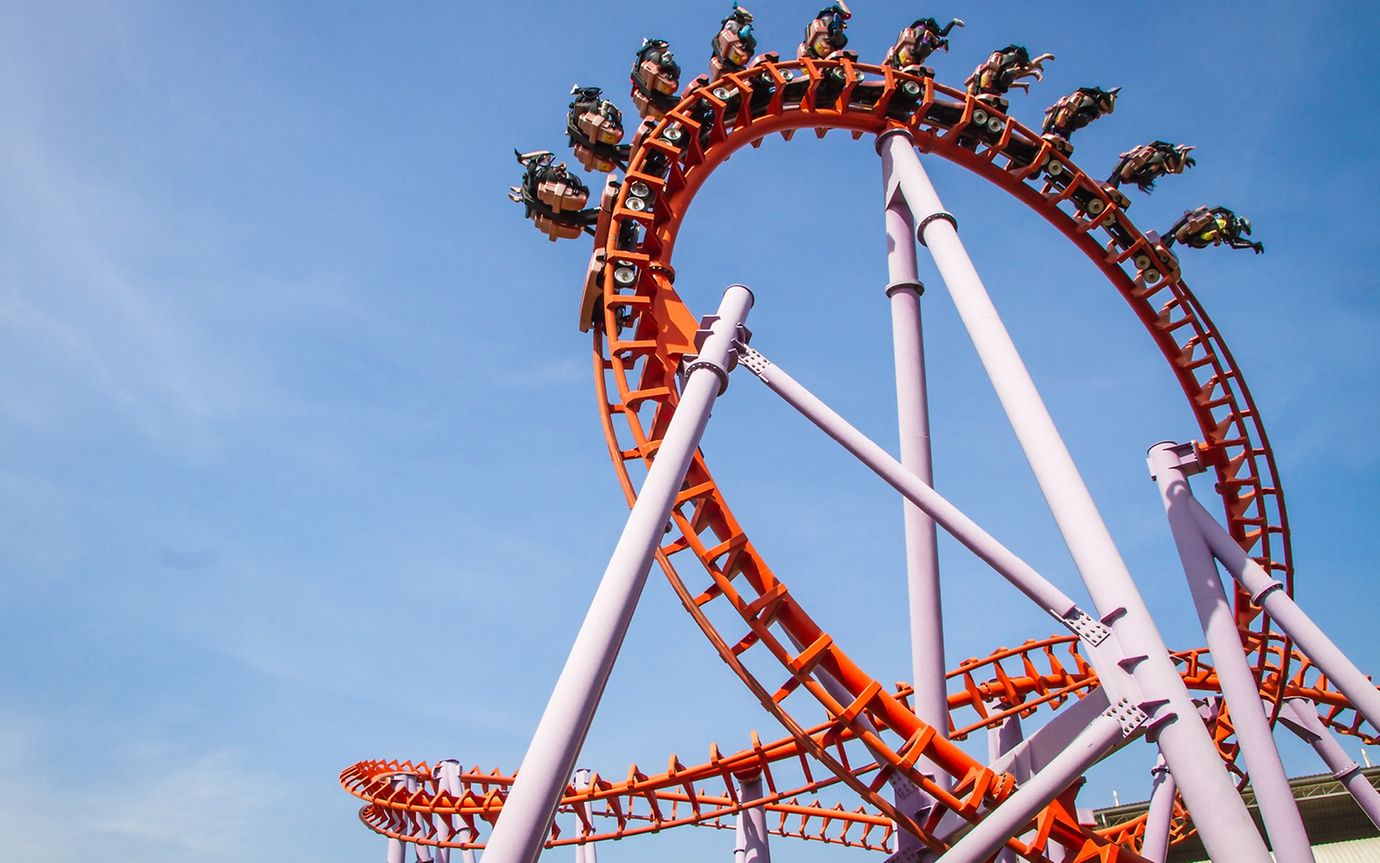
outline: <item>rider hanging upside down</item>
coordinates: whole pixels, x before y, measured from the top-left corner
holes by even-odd
[[[1028,91],[1031,83],[1022,79],[1042,80],[1044,62],[1054,59],[1054,55],[1046,53],[1031,60],[1026,47],[1013,44],[992,53],[965,81],[969,94],[1004,111],[1007,106],[1006,94],[1014,87]]]
[[[1083,87],[1046,108],[1043,126],[1044,137],[1066,152],[1072,152],[1072,146],[1069,139],[1073,132],[1085,127],[1093,121],[1113,112],[1119,87],[1107,91],[1097,87]]]
[[[922,18],[900,32],[894,45],[888,51],[883,64],[906,73],[926,77],[933,77],[933,70],[923,64],[935,50],[949,51],[949,42],[947,36],[953,28],[966,26],[961,19],[952,19],[942,28],[934,18]]]
[[[631,96],[642,118],[659,119],[677,103],[676,93],[680,86],[680,67],[675,61],[668,42],[658,39],[644,39],[636,57],[630,76],[632,87]]]
[[[1196,160],[1187,154],[1195,147],[1187,145],[1177,145],[1158,140],[1151,143],[1138,146],[1121,154],[1119,161],[1106,184],[1116,189],[1123,183],[1133,183],[1143,192],[1150,193],[1157,179],[1170,174],[1180,174],[1196,164]]]
[[[798,58],[820,60],[837,58],[847,44],[848,38],[846,34],[847,20],[851,18],[851,12],[845,3],[838,2],[820,11],[814,20],[807,26],[803,41],[798,49]]]
[[[736,0],[729,16],[722,20],[721,29],[711,41],[710,79],[716,79],[727,73],[742,71],[747,67],[756,49],[757,41],[752,29],[753,16],[749,11],[739,6]]]
[[[574,99],[570,104],[567,120],[567,130],[569,141],[577,159],[586,170],[608,172],[625,165],[629,148],[620,144],[624,134],[621,113],[610,101],[601,98],[602,92],[598,87],[577,87],[570,92]]]
[[[1177,242],[1190,247],[1200,249],[1225,244],[1234,249],[1253,249],[1257,255],[1263,252],[1263,244],[1244,239],[1251,234],[1250,220],[1238,216],[1232,211],[1224,207],[1210,207],[1203,206],[1191,211],[1186,211],[1183,217],[1166,232],[1162,244],[1166,248]]]
[[[520,185],[509,189],[509,200],[525,205],[525,217],[532,219],[538,228],[552,240],[577,237],[583,232],[594,234],[593,226],[598,216],[598,208],[584,209],[589,197],[589,190],[577,176],[569,174],[564,163],[554,164],[554,154],[549,151],[535,151],[525,154],[515,150],[518,162],[524,166],[525,173]]]

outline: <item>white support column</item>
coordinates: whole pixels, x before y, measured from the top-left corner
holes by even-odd
[[[987,731],[988,757],[989,764],[996,763],[1025,740],[1019,714],[1013,713],[996,726],[989,727]],[[1031,774],[1019,760],[1013,760],[1011,772],[1019,784],[1028,780]],[[994,863],[1019,863],[1019,859],[1014,851],[1008,848],[1002,848],[995,856]],[[988,710],[1001,709],[999,702],[988,702]]]
[[[889,159],[901,190],[920,225],[920,241],[928,247],[984,365],[1097,610],[1116,635],[1122,649],[1135,659],[1132,672],[1147,699],[1163,699],[1152,716],[1158,741],[1199,824],[1205,846],[1216,863],[1261,863],[1269,859],[1267,850],[1226,771],[1132,579],[1037,390],[957,234],[955,218],[945,210],[915,152],[912,140],[903,132],[886,134],[880,144],[884,159]]]
[[[891,311],[901,464],[927,485],[934,487],[930,435],[922,317],[920,299],[924,289],[918,277],[913,220],[907,203],[895,194],[895,182],[884,162],[885,218],[889,282],[886,289]],[[947,738],[949,729],[944,641],[936,524],[922,509],[902,499],[906,554],[912,677],[916,715],[935,728],[940,736]],[[947,789],[949,776],[921,766]]]
[[[998,762],[1001,756],[1005,755],[1024,740],[1023,730],[1018,714],[1012,714],[998,725],[987,728],[988,764]],[[1025,778],[1025,772],[1018,764],[1012,764],[1012,771],[1018,782]],[[996,702],[989,702],[989,709],[1001,709]]]
[[[1250,596],[1252,601],[1264,609],[1279,628],[1294,641],[1297,648],[1326,675],[1333,685],[1345,695],[1358,712],[1376,727],[1380,727],[1380,691],[1311,619],[1286,592],[1282,583],[1272,577],[1254,560],[1247,555],[1230,535],[1198,501],[1192,499],[1189,503],[1196,521],[1214,555]]]
[[[433,768],[433,774],[438,788],[458,800],[463,796],[463,789],[460,777],[461,769],[460,763],[453,759],[446,759],[436,763]],[[438,838],[445,842],[453,838],[461,842],[472,841],[474,837],[473,831],[458,816],[437,815]],[[440,846],[436,852],[436,863],[450,863],[452,849]],[[459,856],[462,863],[476,863],[474,851],[470,849],[460,849]]]
[[[1174,779],[1161,754],[1152,770],[1152,790],[1147,813],[1147,820],[1140,854],[1152,863],[1164,863],[1168,850],[1170,829],[1172,825],[1173,807],[1176,789]]]
[[[591,843],[576,844],[576,863],[597,863],[597,852],[596,845]],[[585,769],[575,771],[574,778],[574,786],[577,791],[583,791],[589,788],[591,772]],[[590,819],[590,806],[583,803],[578,806],[579,816],[586,820]],[[578,829],[583,829],[583,822],[580,822]]]
[[[735,835],[734,863],[770,863],[770,855],[765,807],[758,806],[739,812],[736,820]],[[745,802],[763,797],[763,785],[760,773],[745,777],[739,777],[739,799]]]
[[[1162,442],[1149,449],[1148,466],[1158,488],[1187,582],[1250,776],[1258,807],[1276,857],[1282,860],[1312,863],[1314,855],[1270,728],[1268,716],[1261,703],[1259,687],[1241,642],[1234,610],[1222,584],[1216,561],[1197,526],[1188,503],[1194,498],[1186,475],[1200,471],[1194,445]]]
[[[1353,761],[1322,722],[1312,701],[1302,698],[1293,698],[1286,701],[1280,715],[1280,722],[1312,746],[1330,770],[1333,776],[1341,782],[1373,824],[1380,828],[1380,795],[1363,772],[1360,766]]]
[[[717,315],[704,320],[707,330],[699,356],[689,363],[681,397],[586,616],[516,776],[483,855],[486,863],[534,863],[542,850],[561,795],[566,786],[643,589],[655,553],[716,399],[727,386],[728,374],[736,360],[735,344],[743,335],[743,323],[752,304],[752,294],[745,286],[733,285],[726,290]]]
[[[1045,767],[1032,776],[995,809],[988,813],[966,834],[939,858],[939,863],[982,863],[999,850],[1008,840],[1024,831],[1036,814],[1070,786],[1115,745],[1145,721],[1145,713],[1125,702],[1119,702],[1100,715]]]
[[[387,841],[386,863],[405,863],[406,851],[407,844],[401,840],[389,837]],[[408,792],[415,790],[415,780],[411,775],[404,773],[395,773],[390,780],[390,784],[396,789],[401,789]],[[394,816],[390,825],[401,832],[406,832],[406,823]]]

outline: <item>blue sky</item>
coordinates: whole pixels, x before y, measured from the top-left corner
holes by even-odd
[[[691,77],[726,4],[590,4],[7,4],[0,12],[0,640],[0,856],[120,860],[380,860],[383,843],[360,827],[334,775],[360,757],[450,757],[511,770],[516,765],[625,515],[593,409],[587,338],[574,327],[587,245],[546,243],[503,196],[516,174],[512,147],[559,149],[570,84],[602,84],[626,107],[626,70],[643,35],[669,37]],[[1014,40],[1058,55],[1045,81],[1011,104],[1024,122],[1077,85],[1123,86],[1116,113],[1077,135],[1077,161],[1102,173],[1129,146],[1159,137],[1198,145],[1198,168],[1132,199],[1136,224],[1163,229],[1190,205],[1223,203],[1252,218],[1268,253],[1185,252],[1185,273],[1245,370],[1281,463],[1299,567],[1299,598],[1366,669],[1380,668],[1372,624],[1379,376],[1374,79],[1364,63],[1380,28],[1368,4],[1157,4],[1152,14],[1007,3],[916,5],[857,2],[851,47],[873,60],[916,14],[967,18],[936,65],[941,80],[958,84],[989,51]],[[895,435],[878,167],[869,142],[807,136],[735,157],[701,194],[678,244],[679,284],[698,313],[732,280],[756,289],[755,343],[887,446]],[[1163,361],[1096,270],[1035,215],[942,163],[931,172],[1171,644],[1201,642],[1142,454],[1152,441],[1192,436],[1191,419]],[[755,542],[847,649],[882,680],[906,676],[899,502],[750,380],[738,380],[715,412],[705,451]],[[606,773],[744,744],[750,727],[778,736],[653,575],[583,761]],[[1082,590],[937,278],[926,298],[938,487],[1003,540],[1075,595]],[[950,543],[943,548],[950,656],[959,659],[1050,632],[1049,622]],[[726,836],[697,834],[623,843],[602,853],[610,860],[728,854]],[[761,47],[791,53],[815,5],[754,2]],[[1142,796],[1143,748],[1126,765],[1098,774],[1084,802]],[[1290,746],[1292,772],[1318,767]]]

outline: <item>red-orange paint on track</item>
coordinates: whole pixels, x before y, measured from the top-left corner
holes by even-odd
[[[680,226],[699,188],[725,159],[769,134],[840,130],[859,136],[906,128],[919,149],[964,167],[1031,207],[1081,249],[1121,295],[1161,352],[1201,431],[1203,460],[1215,471],[1226,522],[1237,542],[1293,592],[1288,523],[1275,462],[1257,408],[1226,344],[1170,259],[1165,261],[1101,185],[1028,128],[949,86],[848,60],[765,63],[695,90],[635,140],[625,177],[599,227],[598,257],[582,303],[592,335],[595,385],[610,456],[629,503],[637,497],[633,466],[652,462],[677,402],[677,372],[693,341],[698,319],[674,291],[672,256]],[[554,827],[548,846],[612,839],[688,824],[728,827],[727,817],[750,805],[765,805],[773,833],[885,851],[897,828],[939,851],[950,841],[933,831],[947,812],[975,821],[1016,788],[1013,776],[995,774],[915,716],[905,687],[886,686],[860,668],[802,606],[749,540],[700,454],[695,454],[657,558],[672,587],[715,650],[789,733],[789,738],[686,767],[674,759],[666,772],[649,776],[635,768],[619,783],[596,778],[586,790],[567,789],[560,811],[578,819],[573,835]],[[482,847],[512,777],[471,771],[458,798],[437,789],[425,763],[363,762],[342,773],[342,785],[367,803],[360,818],[376,832],[414,842]],[[1098,681],[1071,636],[1057,636],[961,663],[949,676],[950,736],[957,739],[1004,720],[1083,697]],[[1266,699],[1277,705],[1289,694],[1317,700],[1332,728],[1369,739],[1375,734],[1289,645],[1242,592],[1236,593],[1237,617]],[[1081,824],[1063,796],[1033,820],[1031,835],[1007,844],[1026,860],[1047,861],[1055,844],[1076,860],[1137,861],[1144,818],[1096,832]],[[894,782],[917,784],[939,804],[923,818],[896,811],[886,791]],[[1175,655],[1188,687],[1214,693],[1218,683],[1203,649]],[[1215,720],[1214,735],[1223,758],[1244,784],[1227,716]],[[739,801],[733,776],[762,772],[769,793],[757,801]],[[437,817],[457,819],[475,832],[467,842],[446,842],[436,832]],[[861,798],[861,809],[816,803],[812,795],[846,788]],[[914,769],[921,758],[952,777],[949,789]],[[639,181],[651,190],[642,207],[627,207],[630,188]],[[841,702],[818,681],[824,672],[848,694]],[[1180,806],[1172,837],[1182,840],[1190,831]],[[418,788],[410,792],[392,782],[395,773],[412,777]],[[992,116],[984,130],[972,122],[979,107]],[[627,284],[614,280],[620,268],[636,274]],[[693,557],[697,582],[681,572]]]

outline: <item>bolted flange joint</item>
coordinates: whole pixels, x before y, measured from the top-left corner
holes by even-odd
[[[938,211],[930,214],[924,217],[920,222],[917,228],[917,239],[921,245],[928,246],[924,237],[925,231],[928,225],[937,220],[948,221],[957,232],[958,224],[955,216],[947,211]]]
[[[904,291],[913,291],[918,296],[922,296],[926,290],[923,282],[917,280],[915,281],[904,280],[888,283],[885,288],[885,293],[887,297],[892,297],[894,293]]]
[[[1129,737],[1145,724],[1149,718],[1146,712],[1136,705],[1126,699],[1121,699],[1107,708],[1103,714],[1115,720],[1120,724],[1123,735]]]
[[[887,139],[893,136],[902,136],[914,146],[914,138],[909,129],[901,127],[892,127],[878,134],[875,144],[876,151],[880,154]]]
[[[1147,464],[1152,480],[1157,478],[1156,454],[1160,452],[1166,453],[1167,457],[1165,460],[1187,477],[1202,473],[1206,468],[1200,456],[1202,446],[1196,441],[1181,443],[1170,441],[1162,441],[1150,446]]]
[[[1073,633],[1091,646],[1097,646],[1107,639],[1111,633],[1110,628],[1081,609],[1076,607],[1071,613],[1063,618],[1063,621]]]
[[[710,315],[703,318],[694,338],[698,354],[688,354],[683,357],[681,370],[682,388],[687,383],[694,372],[703,369],[711,371],[719,380],[719,395],[723,394],[728,386],[729,374],[736,365],[738,358],[737,345],[750,342],[751,333],[742,322],[753,303],[753,294],[746,286],[734,284],[725,291],[724,304],[720,310],[728,316]]]

